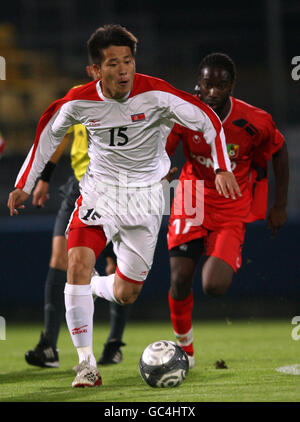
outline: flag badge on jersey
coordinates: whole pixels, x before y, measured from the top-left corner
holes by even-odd
[[[135,114],[131,115],[131,118],[132,122],[141,121],[141,120],[145,120],[145,114],[143,113],[137,113],[139,114]]]
[[[237,158],[239,153],[239,145],[233,144],[227,144],[227,149],[230,160],[231,159]]]

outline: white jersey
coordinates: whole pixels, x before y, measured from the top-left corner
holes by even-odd
[[[48,160],[49,160],[70,126],[81,122],[87,129],[89,142],[88,152],[90,163],[85,176],[80,180],[81,188],[87,191],[92,190],[97,182],[119,184],[120,173],[126,174],[126,184],[134,186],[140,184],[146,185],[158,182],[169,172],[170,162],[165,150],[167,136],[175,122],[192,130],[202,132],[207,143],[211,146],[214,168],[230,171],[230,163],[227,152],[225,138],[220,120],[212,110],[197,98],[173,87],[163,80],[145,75],[136,74],[131,92],[124,99],[117,100],[104,97],[99,80],[71,89],[65,97],[52,103],[42,116],[38,126],[35,141],[17,177],[16,186],[29,194]]]

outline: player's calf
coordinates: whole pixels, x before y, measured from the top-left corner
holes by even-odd
[[[188,258],[176,257],[171,257],[170,264],[171,262],[171,276],[170,285],[171,283],[170,291],[171,297],[175,300],[183,300],[188,297],[191,292],[193,281],[193,277],[195,269],[195,264],[192,260]]]

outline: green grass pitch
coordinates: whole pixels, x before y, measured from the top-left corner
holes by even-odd
[[[60,369],[45,369],[28,366],[24,359],[24,352],[34,347],[39,337],[42,326],[30,324],[18,325],[11,324],[7,320],[6,339],[0,341],[1,358],[0,363],[0,402],[7,402],[165,402],[300,402],[299,376],[277,372],[276,368],[289,365],[300,364],[300,342],[292,339],[291,334],[293,327],[290,320],[272,321],[246,321],[234,320],[230,322],[224,320],[217,322],[194,322],[194,329],[196,366],[179,387],[164,389],[152,388],[145,384],[139,375],[138,364],[140,356],[145,347],[154,341],[165,339],[174,340],[170,323],[166,322],[156,323],[144,322],[136,323],[129,321],[123,339],[127,346],[123,348],[124,359],[122,364],[100,367],[103,383],[99,388],[72,389],[71,384],[75,375],[72,368],[77,362],[77,354],[72,344],[67,328],[63,325],[59,339]],[[98,359],[110,327],[106,323],[101,325],[95,324],[94,331],[94,353]],[[226,362],[228,369],[216,369],[215,362],[222,359]]]

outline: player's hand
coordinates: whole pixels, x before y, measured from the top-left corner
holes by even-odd
[[[23,204],[28,197],[30,195],[20,189],[16,189],[10,193],[9,196],[7,205],[10,211],[10,216],[17,215],[19,214],[18,209],[24,209],[25,207]]]
[[[231,197],[232,199],[236,199],[236,195],[240,196],[241,197],[242,195],[239,186],[233,173],[226,171],[219,170],[216,175],[215,182],[217,192],[221,195],[223,195],[227,198]]]
[[[37,207],[39,208],[44,206],[45,202],[49,199],[49,192],[48,194],[49,188],[49,183],[44,181],[40,179],[37,184],[34,190],[32,204]]]
[[[175,174],[178,170],[178,168],[176,167],[172,167],[169,171],[166,176],[161,179],[164,180],[168,180],[166,181],[171,182],[174,178]]]
[[[275,236],[279,228],[283,225],[284,225],[287,219],[287,215],[286,208],[285,206],[277,206],[275,205],[270,208],[267,221],[268,227],[270,228],[272,232],[272,236]]]

